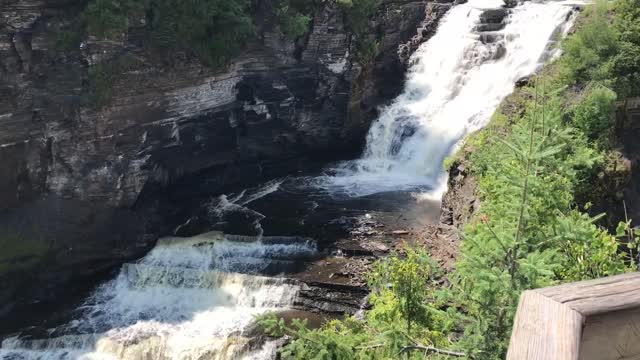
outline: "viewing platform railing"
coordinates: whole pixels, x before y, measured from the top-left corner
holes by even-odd
[[[640,360],[640,272],[526,291],[521,296],[516,315],[508,352],[507,360]]]

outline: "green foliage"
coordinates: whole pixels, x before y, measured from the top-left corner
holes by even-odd
[[[607,73],[603,66],[611,56],[615,54],[617,50],[617,35],[614,29],[610,26],[608,18],[608,2],[604,1],[598,1],[595,5],[586,9],[584,16],[584,23],[578,32],[568,38],[565,42],[563,47],[565,54],[561,61],[562,76],[567,83],[584,81],[588,79],[596,79],[603,80],[607,77]]]
[[[152,14],[151,29],[153,42],[157,47],[169,50],[177,50],[192,51],[213,67],[222,65],[231,57],[235,55],[254,34],[254,29],[251,18],[248,13],[249,4],[248,0],[152,0],[151,10]]]
[[[633,254],[627,249],[620,249],[620,244],[617,237],[610,234],[605,230],[598,227],[594,223],[604,215],[593,218],[576,211],[572,211],[566,216],[559,214],[557,222],[554,226],[554,233],[553,240],[562,251],[562,263],[558,268],[558,274],[561,279],[574,281],[598,278],[622,273],[631,270],[630,264],[634,264]]]
[[[439,309],[440,299],[436,297],[436,277],[439,273],[436,266],[423,251],[408,250],[405,259],[395,255],[376,264],[370,276],[369,283],[372,290],[370,301],[372,308],[361,321],[352,317],[342,321],[336,320],[329,322],[318,330],[309,330],[304,321],[296,320],[289,327],[273,313],[257,318],[258,322],[266,332],[274,336],[290,335],[294,340],[283,348],[281,354],[283,359],[305,360],[310,359],[344,360],[359,359],[396,359],[404,352],[409,359],[424,359],[423,355],[418,352],[413,353],[405,346],[450,346],[450,341],[446,335],[451,329],[452,323],[450,314]]]
[[[352,31],[359,35],[363,34],[368,31],[368,20],[374,15],[382,0],[337,0],[338,5],[344,10],[347,18],[348,24]]]
[[[560,281],[570,281],[616,274],[633,269],[629,256],[612,235],[596,226],[593,219],[572,209],[574,196],[591,170],[599,166],[603,160],[597,145],[586,140],[592,126],[601,120],[588,118],[594,114],[609,116],[606,110],[593,111],[593,101],[588,96],[577,106],[582,117],[578,124],[590,124],[583,129],[563,120],[569,115],[564,108],[560,92],[551,90],[549,95],[537,94],[522,119],[500,138],[485,139],[472,155],[472,164],[478,178],[482,203],[482,214],[466,228],[462,251],[462,259],[457,265],[455,298],[466,311],[464,347],[478,359],[501,359],[505,356],[512,323],[520,293],[524,290],[550,285]],[[481,166],[475,166],[476,159]]]
[[[281,29],[284,34],[291,39],[295,39],[303,35],[308,31],[311,20],[310,16],[297,13],[289,14],[283,11],[287,15],[283,15],[281,21]]]
[[[135,0],[92,0],[87,7],[87,22],[89,34],[97,37],[101,39],[120,39],[127,31],[129,25],[128,18],[128,14],[136,5]]]
[[[594,5],[588,8],[578,31],[567,39],[564,44],[565,55],[560,62],[563,81],[567,84],[584,83],[590,81],[596,81],[612,87],[621,96],[640,95],[640,34],[640,13],[637,0],[618,0],[614,2],[613,7],[615,16],[612,25],[610,21],[610,3],[601,0]]]
[[[602,86],[595,86],[587,89],[583,100],[576,105],[571,113],[574,126],[584,133],[588,140],[599,142],[601,144],[606,144],[608,138],[608,134],[613,124],[613,115],[617,94],[611,90]]]
[[[614,25],[620,34],[620,41],[629,42],[636,44],[640,44],[640,0],[617,0],[614,5],[615,17]]]
[[[623,96],[631,96],[640,95],[640,3],[636,0],[617,0],[614,4],[614,27],[617,31],[618,35],[618,52],[610,61],[609,67],[615,88],[618,93]]]
[[[315,0],[280,0],[280,3],[276,10],[276,13],[281,30],[287,37],[294,40],[302,36],[308,32],[313,13],[315,12],[317,4]]]
[[[360,37],[356,43],[356,58],[359,63],[364,65],[369,64],[375,59],[379,52],[379,44],[372,35],[365,35]]]
[[[412,335],[412,324],[416,324],[424,329],[430,329],[433,322],[433,315],[431,305],[425,302],[429,288],[435,288],[434,277],[437,273],[437,266],[427,255],[424,251],[417,251],[409,248],[405,259],[394,256],[378,262],[370,275],[369,284],[371,289],[378,289],[371,296],[371,302],[385,308],[384,315],[379,316],[380,311],[373,310],[370,315],[374,318],[380,320],[387,314],[398,314],[386,320],[395,320],[404,319],[406,323],[407,334]]]
[[[88,69],[87,80],[89,87],[88,96],[86,100],[88,104],[97,108],[103,107],[111,101],[113,94],[113,86],[118,78],[122,78],[122,74],[135,68],[138,61],[136,57],[129,53],[125,53],[115,59],[91,65]]]
[[[219,66],[237,53],[254,34],[254,28],[249,11],[250,1],[244,0],[150,0],[149,22],[150,22],[151,43],[157,48],[169,51],[181,50],[194,53],[213,66]],[[87,7],[87,18],[89,34],[105,39],[120,39],[127,33],[130,18],[137,15],[142,17],[146,2],[139,0],[92,0]],[[287,28],[291,31],[298,31],[306,19],[303,15],[292,20]]]
[[[619,53],[614,56],[610,61],[609,68],[613,75],[613,85],[617,91],[623,96],[633,96],[640,95],[640,43],[637,44],[628,42],[622,42],[619,46]]]
[[[346,16],[347,24],[356,37],[356,55],[359,62],[364,65],[369,63],[378,55],[378,43],[375,37],[370,33],[369,24],[369,19],[373,16],[380,5],[381,0],[336,0],[337,4],[342,8]]]

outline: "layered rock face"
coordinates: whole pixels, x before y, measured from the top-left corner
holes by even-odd
[[[163,215],[154,210],[154,202],[167,187],[204,171],[216,173],[216,181],[207,185],[215,189],[268,177],[272,168],[281,168],[302,158],[338,159],[358,154],[370,122],[376,117],[377,107],[395,96],[401,89],[407,51],[398,56],[398,46],[410,40],[417,32],[425,38],[451,5],[422,1],[384,0],[370,26],[378,38],[380,54],[371,64],[360,65],[355,61],[354,36],[348,31],[342,11],[328,3],[314,17],[310,33],[297,41],[288,40],[268,20],[258,25],[258,38],[224,68],[213,70],[179,54],[165,60],[143,48],[145,20],[137,18],[124,41],[98,41],[81,34],[80,45],[69,48],[65,37],[73,35],[87,2],[75,0],[0,0],[0,226],[0,242],[6,250],[0,257],[0,304],[7,304],[0,315],[15,303],[51,298],[60,292],[60,284],[95,275],[127,259],[142,255],[163,231]],[[113,72],[108,73],[110,100],[97,108],[86,99],[93,90],[87,71],[97,64],[111,64]],[[420,25],[427,15],[428,22]]]

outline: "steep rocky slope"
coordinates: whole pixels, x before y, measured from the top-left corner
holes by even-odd
[[[164,59],[142,47],[145,19],[137,19],[124,41],[96,41],[77,28],[87,2],[75,0],[0,0],[0,8],[0,241],[4,249],[0,257],[0,315],[16,303],[51,299],[61,292],[63,284],[100,274],[127,259],[142,255],[171,224],[156,204],[164,200],[164,188],[207,171],[217,176],[207,185],[216,190],[269,177],[278,170],[295,172],[297,162],[305,158],[338,159],[358,154],[369,124],[377,113],[377,107],[400,92],[407,57],[417,44],[426,40],[451,4],[425,1],[384,0],[368,26],[379,42],[379,54],[373,62],[361,66],[355,59],[353,38],[338,7],[329,3],[316,13],[310,32],[298,41],[287,40],[267,16],[257,16],[258,37],[225,68],[213,70],[179,53]],[[107,73],[110,96],[108,103],[96,107],[87,97],[97,89],[88,74],[89,67],[107,63],[113,71]],[[68,47],[67,36],[80,33],[79,46]],[[253,8],[263,9],[267,2],[256,1]]]

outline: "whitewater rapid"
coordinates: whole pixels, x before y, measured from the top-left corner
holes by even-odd
[[[262,240],[251,237],[229,236],[215,231],[189,238],[162,238],[149,254],[136,263],[125,264],[117,278],[99,287],[95,292],[78,310],[77,319],[50,331],[50,337],[45,339],[30,339],[17,336],[3,340],[0,350],[0,359],[13,360],[57,360],[68,359],[91,360],[126,360],[164,359],[178,360],[269,359],[274,357],[276,347],[273,342],[258,343],[244,333],[257,315],[270,311],[282,310],[292,305],[300,288],[295,282],[281,278],[251,275],[267,266],[274,260],[282,258],[292,261],[306,259],[315,253],[315,243],[301,238],[266,238]]]
[[[367,137],[366,148],[361,159],[344,163],[319,180],[319,185],[332,192],[343,193],[353,196],[361,196],[386,191],[425,189],[438,198],[446,188],[446,175],[443,168],[443,160],[452,153],[465,136],[485,126],[503,99],[513,92],[516,81],[539,70],[543,64],[558,54],[557,41],[570,29],[575,3],[566,1],[527,2],[509,10],[502,31],[476,32],[483,10],[501,8],[503,0],[471,0],[464,4],[454,6],[442,20],[436,34],[413,54],[403,92],[388,106],[382,109],[379,117],[372,125]]]

